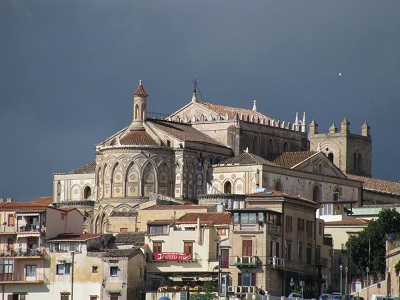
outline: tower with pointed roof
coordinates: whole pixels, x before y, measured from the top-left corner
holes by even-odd
[[[372,153],[372,142],[370,134],[370,128],[366,122],[361,126],[361,134],[350,133],[350,122],[345,117],[341,124],[340,132],[334,124],[330,127],[328,133],[318,133],[315,121],[310,125],[310,131],[308,136],[310,141],[310,150],[315,151],[323,151],[333,163],[341,169],[342,172],[349,174],[360,175],[370,177],[371,175]]]
[[[133,94],[133,121],[131,126],[131,130],[144,130],[144,125],[142,124],[146,121],[147,113],[147,99],[148,95],[143,86],[142,81],[141,79],[137,88]]]

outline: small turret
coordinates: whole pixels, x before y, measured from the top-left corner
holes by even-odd
[[[257,112],[256,101],[255,99],[253,102],[253,106],[252,110],[255,112]]]
[[[334,123],[333,123],[331,127],[329,129],[329,133],[331,134],[339,132],[338,131],[338,130]]]
[[[314,118],[309,126],[309,133],[312,134],[318,134],[318,125],[315,121]]]
[[[130,129],[133,130],[144,130],[144,127],[143,122],[146,120],[147,116],[147,99],[148,95],[146,91],[144,90],[141,79],[138,86],[136,90],[133,94],[133,121]]]
[[[341,133],[349,133],[350,131],[350,124],[348,120],[347,119],[346,117],[341,123]]]
[[[361,128],[361,134],[362,136],[366,136],[366,137],[370,136],[370,127],[366,121],[365,121]]]

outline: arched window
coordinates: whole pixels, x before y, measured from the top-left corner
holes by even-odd
[[[339,199],[340,193],[340,189],[337,188],[337,190],[336,188],[333,194],[333,198],[332,196],[333,201],[338,201]]]
[[[319,186],[320,185],[315,185],[313,189],[313,201],[318,202],[316,203],[321,203],[321,190]]]
[[[284,141],[283,146],[283,152],[288,152],[289,150],[289,145],[287,141]]]
[[[88,186],[87,185],[84,189],[84,199],[87,199],[91,196],[92,192],[91,188]]]
[[[324,168],[322,163],[320,162],[319,161],[318,168],[318,172],[317,170],[318,174],[323,175],[324,173]]]
[[[331,152],[327,154],[329,155],[327,156],[329,160],[333,163],[334,159],[334,154]]]
[[[360,154],[358,154],[357,159],[357,173],[362,173],[362,155]]]
[[[230,182],[228,180],[224,185],[224,193],[229,194],[231,194],[232,190],[232,186]]]
[[[134,119],[137,120],[139,115],[139,107],[136,103],[135,108],[135,110]]]
[[[259,153],[259,140],[258,136],[255,135],[253,138],[252,145],[252,153],[256,154],[257,156]]]
[[[267,150],[268,157],[269,159],[273,159],[274,149],[274,141],[271,137],[268,141]]]
[[[275,188],[274,189],[281,192],[283,191],[283,187],[281,182],[279,180],[277,183],[276,181]]]

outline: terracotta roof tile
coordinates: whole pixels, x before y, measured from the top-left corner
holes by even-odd
[[[123,145],[146,145],[155,146],[159,145],[156,142],[149,134],[142,130],[131,130],[133,131],[129,131],[120,138],[119,142]],[[111,143],[111,145],[115,145],[117,143],[117,139],[114,139]]]
[[[194,224],[197,223],[198,218],[200,218],[200,222],[210,222],[214,224],[230,224],[231,220],[231,215],[228,213],[187,213],[176,221],[177,224],[181,224],[186,223]]]
[[[197,102],[202,105],[206,108],[213,111],[224,118],[227,114],[229,119],[233,119],[236,112],[239,116],[242,114],[245,116],[253,117],[257,117],[260,119],[270,119],[270,118],[257,111],[253,111],[252,109],[248,109],[238,108],[227,106],[210,103],[204,102]]]
[[[317,153],[318,152],[312,151],[301,151],[297,152],[285,152],[283,153],[272,162],[282,167],[290,169],[291,168],[305,160]]]
[[[277,166],[276,164],[256,155],[251,153],[245,152],[233,157],[225,160],[219,163],[219,164],[228,165],[230,164],[235,165],[263,165],[270,165]]]
[[[61,234],[56,237],[48,240],[47,241],[47,242],[60,241],[85,241],[91,239],[97,238],[102,236],[102,234]]]
[[[114,243],[123,244],[131,244],[131,245],[140,247],[144,245],[145,239],[145,233],[143,232],[132,232],[130,233],[120,233],[115,235],[115,238]]]
[[[145,210],[176,210],[195,209],[199,209],[199,210],[203,209],[207,210],[208,206],[194,205],[155,205],[142,209]]]
[[[49,206],[52,202],[53,204],[53,197],[51,196],[43,196],[38,198],[37,198],[33,200],[29,201],[29,203],[45,206]]]
[[[259,197],[264,197],[267,201],[269,197],[270,198],[283,197],[298,201],[307,203],[315,205],[318,205],[315,201],[299,196],[288,194],[280,191],[274,190],[266,190],[258,192],[247,195],[248,198]]]
[[[204,143],[212,144],[226,147],[225,145],[198,130],[194,128],[189,124],[173,122],[171,121],[157,120],[148,120],[147,122],[152,124],[161,130],[182,141],[188,141]]]
[[[364,190],[381,193],[393,195],[400,195],[400,183],[396,182],[393,182],[369,177],[359,176],[350,174],[346,174],[347,178],[355,180],[364,182],[363,186]]]
[[[95,173],[96,166],[96,162],[94,161],[93,161],[72,171],[71,171],[66,174],[82,174]]]
[[[363,226],[363,225],[367,226],[370,221],[371,220],[352,218],[348,219],[346,219],[339,221],[335,221],[325,222],[324,225],[331,226]]]
[[[142,84],[142,82],[140,79],[139,84],[136,90],[133,94],[134,95],[140,96],[143,97],[147,97],[148,95],[146,91],[145,92],[144,88]]]
[[[121,257],[132,257],[140,253],[142,253],[140,249],[136,248],[137,249],[117,249],[107,250],[107,252],[102,256],[105,257],[112,257],[110,258],[116,257],[114,258]]]

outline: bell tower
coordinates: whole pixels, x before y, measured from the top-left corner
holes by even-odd
[[[147,99],[148,95],[146,91],[145,92],[141,79],[138,86],[136,90],[133,94],[133,121],[131,125],[131,130],[144,130],[144,125],[142,124],[146,121],[147,113]]]

